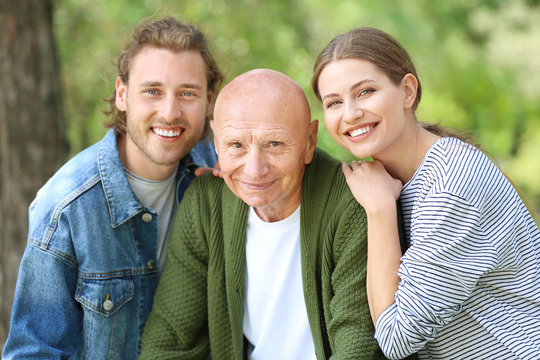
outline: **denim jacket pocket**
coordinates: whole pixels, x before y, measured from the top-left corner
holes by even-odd
[[[114,359],[135,358],[137,351],[138,327],[133,325],[133,317],[137,315],[137,304],[133,299],[135,295],[135,286],[133,280],[129,277],[102,279],[79,277],[75,298],[82,306],[84,315],[83,328],[84,337],[82,350],[84,359]]]
[[[79,277],[75,299],[79,302],[86,308],[107,317],[114,315],[120,308],[134,297],[134,285],[131,279],[127,278],[95,279],[83,278]]]

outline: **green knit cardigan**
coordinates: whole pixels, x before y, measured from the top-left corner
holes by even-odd
[[[186,192],[177,215],[169,241],[166,262],[154,300],[153,308],[144,331],[140,359],[199,359],[228,360],[245,358],[245,343],[243,332],[244,287],[246,224],[248,206],[231,192],[222,179],[210,175],[195,179]],[[385,359],[373,336],[374,330],[369,311],[365,287],[367,246],[367,226],[365,212],[353,197],[344,179],[340,163],[317,148],[313,161],[307,166],[303,181],[301,205],[301,263],[304,296],[317,359]]]

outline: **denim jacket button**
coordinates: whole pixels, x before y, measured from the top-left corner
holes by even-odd
[[[152,259],[150,260],[149,261],[147,265],[150,270],[153,270],[154,268],[154,260]]]
[[[108,311],[112,310],[112,309],[114,305],[112,301],[108,299],[103,302],[103,306],[104,310]]]
[[[142,216],[142,220],[147,223],[153,220],[151,219],[153,218],[151,214],[149,213],[144,213]]]

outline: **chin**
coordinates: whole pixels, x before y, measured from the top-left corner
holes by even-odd
[[[262,198],[251,196],[243,196],[245,197],[240,197],[248,206],[256,208],[260,208],[265,207],[269,203],[267,199],[266,198]]]
[[[373,156],[373,151],[371,151],[367,149],[364,147],[359,147],[357,148],[353,147],[348,149],[347,150],[357,158],[361,159],[371,157]]]

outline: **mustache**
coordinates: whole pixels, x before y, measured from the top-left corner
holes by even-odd
[[[186,122],[181,119],[166,120],[164,119],[154,119],[152,122],[151,126],[154,127],[175,127],[188,128],[189,126]]]

